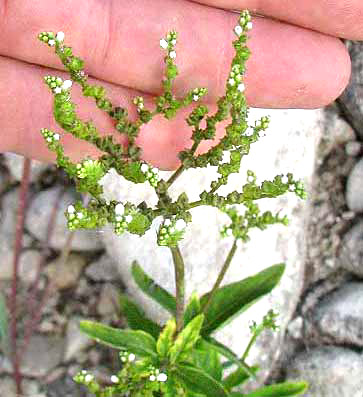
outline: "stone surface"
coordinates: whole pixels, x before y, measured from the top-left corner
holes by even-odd
[[[82,351],[86,348],[92,344],[92,340],[80,331],[79,324],[82,319],[83,318],[75,317],[70,319],[67,326],[66,337],[66,346],[64,356],[64,361],[66,362],[71,360],[77,357],[80,353]]]
[[[65,262],[63,261],[61,256],[47,266],[46,272],[52,282],[57,289],[61,290],[73,287],[76,285],[83,268],[85,266],[86,262],[85,258],[78,254],[70,254]]]
[[[275,226],[263,232],[258,231],[251,233],[252,240],[238,251],[226,276],[225,283],[239,280],[253,274],[275,263],[287,262],[287,270],[278,288],[274,293],[257,303],[253,308],[236,319],[216,335],[219,339],[241,355],[250,337],[248,321],[253,320],[259,321],[271,306],[281,312],[281,328],[283,333],[296,305],[302,285],[304,257],[304,227],[306,204],[297,199],[291,194],[278,200],[261,201],[261,208],[276,210],[283,209],[283,213],[290,215],[291,222],[289,227]],[[234,189],[240,190],[248,169],[255,170],[259,181],[290,171],[298,178],[303,178],[309,185],[315,159],[316,148],[325,120],[325,113],[320,110],[311,111],[301,110],[263,110],[251,109],[251,118],[257,118],[267,113],[271,115],[271,127],[266,137],[252,146],[250,156],[242,160],[243,172],[232,176],[227,189],[220,190],[223,194]],[[109,230],[105,230],[104,239],[108,253],[115,261],[129,292],[144,308],[153,319],[163,322],[167,317],[166,313],[142,294],[131,280],[130,267],[133,260],[138,260],[141,266],[159,283],[174,294],[174,278],[172,260],[167,248],[156,246],[155,237],[157,227],[156,222],[152,229],[142,237],[127,234],[117,237]],[[200,208],[192,210],[193,224],[187,229],[184,241],[179,245],[185,257],[186,271],[186,292],[188,297],[195,289],[201,294],[211,288],[232,243],[231,239],[220,240],[219,230],[226,221],[226,217],[212,208]],[[137,185],[135,188],[121,177],[117,178],[113,172],[104,177],[105,199],[129,200],[137,204],[145,199],[152,206],[156,201],[156,197],[148,186]],[[198,200],[198,194],[209,186],[210,181],[216,176],[214,167],[208,170],[190,170],[180,177],[173,188],[173,198],[186,189],[191,200]],[[267,368],[278,357],[282,334],[273,336],[269,335],[260,339],[252,351],[249,362],[257,362],[266,371],[262,371],[262,378],[268,374]]]
[[[107,316],[112,314],[116,312],[119,307],[119,296],[120,290],[111,284],[107,282],[102,288],[100,295],[99,301],[97,307],[97,311],[99,315],[103,316]]]
[[[26,250],[20,255],[19,262],[19,276],[22,282],[26,284],[30,284],[34,282],[36,278],[39,266],[42,259],[42,256],[40,252],[36,250]]]
[[[8,280],[12,278],[13,260],[13,254],[15,234],[16,218],[18,207],[18,189],[13,189],[2,196],[1,202],[0,225],[0,280]],[[23,247],[27,247],[31,244],[32,240],[29,235],[23,235]]]
[[[353,273],[358,276],[363,278],[363,219],[360,219],[345,235],[343,239],[342,245],[340,251],[339,259],[341,267]]]
[[[287,371],[287,377],[289,381],[304,380],[308,382],[310,386],[308,392],[300,397],[361,397],[363,388],[363,356],[348,349],[335,347],[322,347],[311,349],[310,351],[298,354],[290,364],[286,367]]]
[[[349,85],[347,87],[339,98],[339,102],[346,116],[354,127],[355,130],[362,140],[363,136],[363,61],[363,42],[356,41],[352,42],[347,40],[346,44],[349,51],[352,62],[352,71]]]
[[[8,152],[4,154],[4,163],[8,168],[12,177],[13,177],[15,181],[20,181],[22,178],[23,168],[24,156],[13,153]],[[46,169],[49,165],[32,159],[31,163],[30,180],[31,183],[36,181],[39,177]]]
[[[330,337],[332,342],[339,344],[353,345],[363,347],[363,283],[355,282],[351,282],[344,285],[336,291],[326,296],[316,307],[314,311],[314,322],[320,333],[324,336]]]
[[[20,396],[16,396],[16,389],[15,384],[10,377],[4,377],[0,379],[0,396],[4,397],[47,397],[45,392],[40,392],[40,387],[38,383],[34,381],[26,379],[23,379],[22,386],[23,390],[23,394]]]
[[[45,241],[46,237],[46,232],[50,217],[58,196],[60,188],[56,186],[38,193],[31,202],[29,207],[26,219],[26,227],[38,240]],[[50,241],[50,246],[55,249],[62,249],[70,233],[67,227],[66,219],[64,213],[69,204],[75,202],[75,198],[69,190],[61,197],[56,216],[55,226]],[[72,250],[87,251],[98,250],[102,248],[101,242],[97,233],[90,233],[87,231],[76,231],[71,245]]]
[[[120,277],[117,267],[114,261],[106,253],[99,258],[95,261],[88,265],[85,273],[87,277],[94,281],[111,281],[119,279]]]
[[[350,210],[357,212],[363,212],[363,158],[361,158],[355,165],[350,174],[347,181],[346,192],[346,198],[347,204]]]
[[[61,363],[64,352],[64,339],[56,336],[34,335],[30,340],[29,346],[22,358],[21,367],[21,371],[24,376],[35,377],[42,377]],[[2,363],[3,369],[7,372],[12,372],[12,366],[9,360],[5,358]]]

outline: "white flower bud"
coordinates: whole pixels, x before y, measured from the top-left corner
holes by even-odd
[[[75,207],[73,205],[69,205],[67,209],[67,212],[70,213],[74,213],[75,211]]]
[[[65,35],[64,32],[60,31],[61,32],[58,32],[56,36],[56,40],[59,42],[63,42],[64,40]]]
[[[237,25],[234,29],[235,33],[239,36],[242,34],[243,30],[241,26],[239,25]]]
[[[144,164],[141,165],[141,171],[144,173],[148,172],[149,168],[149,167],[148,165],[144,163]]]
[[[125,221],[128,223],[130,223],[131,222],[133,218],[132,215],[128,215],[125,217]]]
[[[94,379],[93,376],[94,375],[88,374],[85,376],[85,380],[87,383],[92,381]]]
[[[235,84],[235,80],[231,78],[228,80],[228,83],[232,86],[236,85]]]
[[[242,83],[241,82],[238,86],[238,91],[243,92],[245,89],[245,85]]]
[[[135,361],[136,356],[134,355],[136,354],[131,353],[128,358],[128,361],[131,362]]]
[[[199,100],[199,96],[197,95],[193,95],[193,99],[194,101],[198,101]]]
[[[54,93],[57,94],[61,93],[61,91],[62,91],[60,87],[56,87],[54,90]]]
[[[247,31],[248,30],[251,30],[253,26],[252,22],[248,22],[246,26]]]
[[[112,383],[118,383],[119,382],[119,378],[115,375],[112,375],[110,379]]]
[[[171,224],[171,220],[170,219],[166,219],[164,223],[165,226],[170,226]]]
[[[55,40],[52,39],[48,41],[48,43],[50,46],[54,46],[55,44]]]
[[[60,135],[56,133],[56,135],[55,133],[53,137],[54,139],[55,140],[59,140],[60,139]]]
[[[125,210],[124,205],[122,203],[118,203],[115,207],[115,214],[118,215],[123,215]]]
[[[176,57],[176,52],[175,51],[171,51],[169,54],[169,55],[171,59],[175,59]]]
[[[281,182],[285,184],[287,184],[289,180],[287,176],[288,175],[284,175],[281,179]]]
[[[166,374],[165,373],[161,373],[157,376],[157,380],[160,382],[165,382],[168,378]]]
[[[150,375],[149,380],[151,381],[155,381],[156,379],[157,378],[153,375]]]
[[[166,49],[168,47],[168,43],[165,39],[161,39],[160,42],[160,47],[164,49]]]
[[[65,90],[69,89],[70,87],[71,89],[72,84],[73,84],[71,80],[65,80],[62,85],[62,89]]]

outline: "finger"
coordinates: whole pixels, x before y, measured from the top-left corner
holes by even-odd
[[[231,43],[235,38],[233,31],[237,18],[236,14],[189,2],[171,0],[109,1],[83,0],[76,2],[68,0],[61,2],[38,0],[29,1],[19,0],[15,2],[9,2],[0,25],[0,54],[42,65],[60,68],[60,61],[50,52],[48,47],[34,38],[42,30],[62,30],[66,32],[66,41],[72,45],[76,54],[85,59],[87,72],[97,78],[153,94],[160,93],[164,54],[159,47],[159,40],[169,30],[173,28],[180,32],[177,61],[181,73],[175,81],[176,94],[180,95],[195,86],[209,87],[208,101],[212,102],[224,93],[225,81],[234,52]],[[349,57],[343,45],[339,40],[305,29],[263,18],[255,18],[249,44],[253,55],[249,61],[246,79],[247,95],[250,105],[260,107],[321,107],[333,101],[341,92],[349,81],[350,67]]]
[[[102,154],[93,145],[75,138],[58,127],[53,118],[53,96],[43,81],[42,76],[49,74],[54,75],[54,70],[32,65],[0,56],[0,151],[9,151],[18,153],[30,158],[53,163],[55,159],[55,154],[49,151],[39,130],[44,127],[51,129],[60,133],[65,152],[73,161],[78,161],[88,156],[95,158]],[[189,111],[183,109],[174,120],[168,121],[157,115],[150,123],[142,127],[137,143],[142,147],[144,160],[162,169],[175,169],[179,162],[176,154],[186,147],[191,147],[191,131],[184,120]],[[76,110],[78,115],[84,121],[92,120],[102,135],[115,134],[115,142],[125,143],[127,141],[114,128],[114,124],[108,115],[98,109],[92,99],[83,97],[80,89],[76,86],[72,86],[72,101],[78,105]],[[137,114],[134,106],[129,106],[133,98],[141,92],[90,79],[94,83],[98,83],[105,86],[114,105],[122,106],[128,108],[130,118],[134,120]],[[142,94],[145,98],[145,107],[153,109],[151,96]],[[200,147],[200,151],[206,151],[211,145],[212,141],[207,141]],[[223,135],[224,130],[221,125],[217,132],[217,140]],[[61,73],[55,73],[62,76],[67,77]],[[211,110],[216,109],[210,105]]]
[[[275,18],[293,24],[325,33],[333,36],[355,40],[363,40],[363,2],[360,0],[315,0],[293,1],[250,0],[192,0],[192,1],[210,6],[233,10],[242,10],[247,8],[252,12]]]

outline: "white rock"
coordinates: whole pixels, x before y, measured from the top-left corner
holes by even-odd
[[[261,338],[252,350],[248,362],[262,365],[263,370],[261,380],[269,374],[267,369],[278,356],[281,337],[295,309],[303,283],[304,263],[304,226],[307,209],[307,203],[296,198],[294,194],[290,193],[286,196],[276,200],[260,200],[261,209],[283,210],[292,219],[288,228],[281,225],[271,227],[264,232],[258,231],[251,233],[252,241],[238,250],[225,279],[225,283],[236,281],[256,273],[271,265],[283,262],[287,263],[287,269],[277,289],[216,334],[219,340],[227,344],[239,354],[243,352],[250,337],[250,332],[246,325],[251,320],[260,321],[270,308],[276,308],[281,314],[281,334],[273,337],[269,335]],[[309,183],[313,170],[317,145],[325,119],[323,110],[275,110],[251,109],[250,116],[256,120],[265,115],[272,116],[268,136],[251,147],[251,155],[242,159],[243,172],[230,177],[229,188],[222,187],[221,194],[240,188],[246,177],[246,169],[255,170],[259,181],[280,174],[294,172],[296,179],[303,178]],[[151,230],[141,237],[126,233],[117,237],[112,231],[106,230],[103,236],[109,254],[118,265],[118,270],[126,282],[127,290],[143,307],[154,320],[164,322],[168,317],[167,313],[141,293],[131,278],[131,265],[133,260],[137,260],[146,272],[169,291],[175,294],[172,259],[168,248],[156,246],[155,237],[159,222],[155,222]],[[186,263],[186,293],[188,297],[195,289],[201,294],[209,291],[214,282],[231,245],[229,239],[220,240],[219,231],[228,219],[225,215],[212,208],[203,207],[192,210],[193,223],[188,225],[183,242],[180,245]],[[138,204],[145,199],[152,206],[157,200],[154,193],[146,187],[141,191],[139,186],[128,185],[123,178],[113,172],[108,174],[104,184],[106,199],[127,200]],[[192,169],[182,174],[173,187],[173,196],[174,200],[185,188],[191,201],[198,199],[198,193],[209,187],[211,180],[216,178],[215,167],[211,167],[207,172]],[[262,353],[266,353],[266,360],[262,363],[260,358]]]

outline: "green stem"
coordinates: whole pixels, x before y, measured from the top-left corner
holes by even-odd
[[[245,351],[242,356],[241,360],[243,363],[246,359],[248,355],[251,348],[255,342],[260,333],[262,329],[257,328],[250,340],[245,350]]]
[[[233,244],[229,252],[221,270],[213,287],[211,291],[208,295],[208,297],[201,310],[202,313],[206,313],[209,307],[216,292],[220,286],[221,283],[229,267],[237,248],[237,240],[235,239]]]
[[[185,286],[185,268],[183,258],[180,251],[178,246],[174,247],[170,247],[173,259],[174,265],[175,274],[176,296],[176,330],[178,334],[181,331],[183,327],[184,306]]]
[[[179,167],[169,179],[167,182],[168,183],[168,187],[170,187],[175,180],[179,177],[184,170],[185,169],[183,164],[182,163]],[[190,150],[190,151],[193,156],[195,152],[200,142],[201,141],[195,140],[192,147]]]

